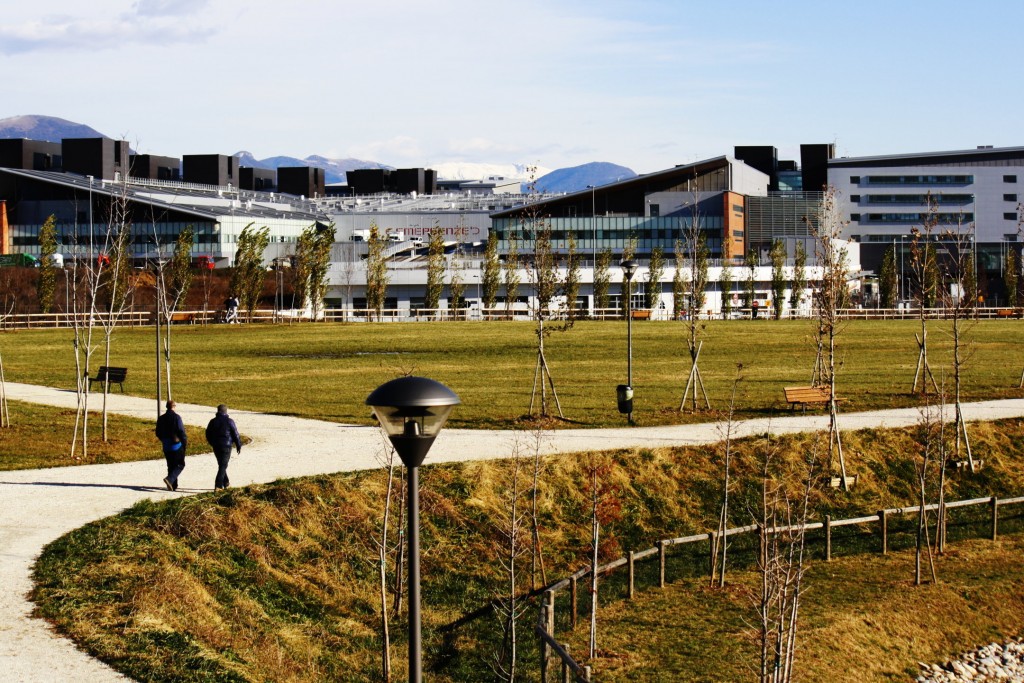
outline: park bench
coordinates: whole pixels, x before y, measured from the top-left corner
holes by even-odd
[[[194,324],[195,320],[195,314],[187,312],[172,312],[170,319],[170,323],[181,323]]]
[[[1019,311],[1012,309],[997,309],[996,314],[998,318],[1017,318],[1021,317]]]
[[[110,384],[118,384],[123,394],[123,382],[126,380],[127,368],[121,367],[115,367],[101,366],[98,370],[95,377],[88,377],[90,391],[94,382],[107,382]]]
[[[635,310],[631,311],[631,315],[632,319],[637,320],[645,320],[650,319],[651,315],[651,310]]]
[[[799,403],[805,411],[807,405],[826,405],[829,400],[829,388],[826,386],[807,386],[803,387],[785,387],[784,392],[786,401],[794,411]],[[842,399],[837,398],[837,403]]]

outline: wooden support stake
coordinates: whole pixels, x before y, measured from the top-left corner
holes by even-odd
[[[824,519],[825,543],[825,561],[831,561],[832,553],[831,523],[831,515],[826,515]]]
[[[715,571],[715,567],[717,559],[716,554],[716,542],[717,532],[708,532],[709,548],[709,574],[714,577]]]
[[[998,501],[997,497],[993,496],[990,501],[991,509],[991,540],[996,541],[998,537]]]
[[[628,589],[627,598],[631,600],[634,598],[635,590],[635,572],[634,551],[628,551]]]
[[[591,675],[592,671],[591,670],[591,666],[588,665],[584,667],[584,672],[585,680],[589,682],[590,681],[592,680]]]
[[[571,670],[567,662],[564,659],[562,662],[562,683],[572,683],[572,679]],[[562,645],[565,652],[568,656],[570,653],[570,647],[567,643]]]
[[[577,609],[578,611],[577,600],[578,580],[574,575],[570,581],[570,599],[571,603],[570,610],[570,628],[574,630],[577,624]]]
[[[880,521],[882,541],[882,554],[886,555],[888,551],[887,522],[887,512],[883,510],[878,513]]]
[[[657,544],[659,555],[660,572],[659,577],[659,587],[664,589],[665,585],[666,547],[665,543],[659,540]]]

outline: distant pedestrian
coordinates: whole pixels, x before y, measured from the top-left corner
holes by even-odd
[[[759,303],[757,300],[753,300],[752,305],[752,319],[757,319],[759,310]]]
[[[206,439],[213,450],[218,464],[218,469],[215,480],[215,490],[226,489],[229,485],[227,470],[233,445],[239,455],[241,450],[241,443],[235,422],[229,417],[226,405],[220,404],[217,408],[217,414],[208,424],[206,431]]]
[[[163,482],[168,490],[175,491],[178,487],[178,477],[185,467],[185,457],[187,449],[187,435],[181,418],[174,410],[176,403],[170,400],[166,402],[166,411],[157,418],[155,433],[162,444],[168,473]]]
[[[239,304],[237,297],[233,294],[230,294],[224,303],[225,313],[225,323],[238,323],[237,315]]]

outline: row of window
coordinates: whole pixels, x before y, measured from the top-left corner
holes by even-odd
[[[873,175],[864,177],[864,185],[961,185],[972,184],[974,180],[974,175]],[[850,184],[859,185],[862,181],[862,176],[850,176]],[[1017,182],[1014,180],[1006,182]],[[1004,179],[1011,176],[1004,176]]]
[[[927,205],[930,201],[938,205],[947,204],[962,204],[974,202],[974,194],[945,194],[941,193],[932,195],[924,194],[903,194],[887,195],[876,194],[866,195],[866,203],[886,204]],[[861,202],[862,195],[851,195],[851,202]]]
[[[851,215],[851,220],[855,222],[913,223],[920,224],[933,217],[941,224],[955,223],[959,221],[969,223],[974,221],[974,213],[938,213],[932,216],[926,213],[870,213],[864,215],[857,213]]]

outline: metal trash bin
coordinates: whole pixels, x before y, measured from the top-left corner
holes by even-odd
[[[633,390],[630,385],[622,384],[618,384],[616,393],[618,406],[618,411],[623,414],[631,414],[633,411]]]

